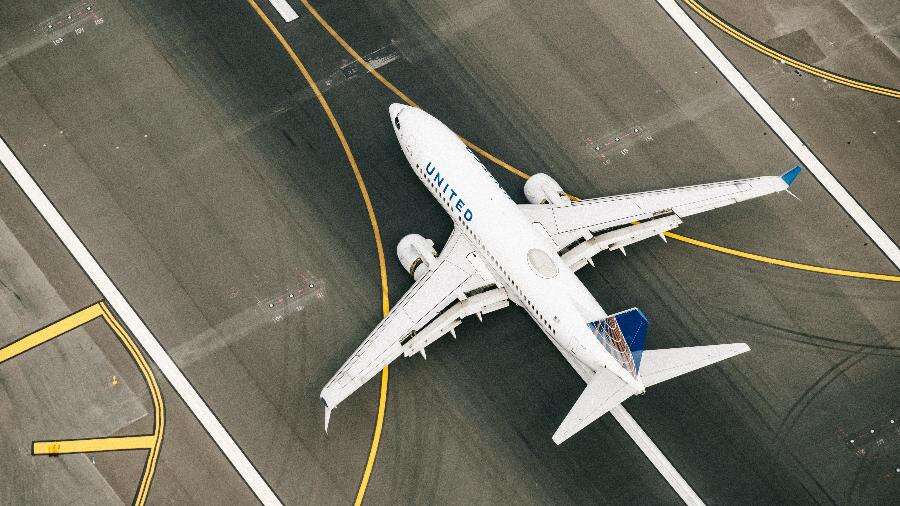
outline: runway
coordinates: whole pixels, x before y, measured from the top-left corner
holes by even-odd
[[[0,40],[1,53],[19,55],[0,68],[0,132],[283,503],[345,504],[356,499],[373,436],[380,384],[372,381],[334,411],[326,437],[318,390],[381,318],[382,291],[372,227],[344,148],[295,64],[248,4],[165,1],[96,2],[105,21],[78,36],[17,53],[35,23],[66,7],[62,2],[1,11],[16,36]],[[626,256],[607,254],[580,276],[608,312],[639,306],[651,320],[650,348],[747,341],[753,351],[717,367],[654,387],[624,406],[706,503],[879,503],[896,495],[897,389],[898,284],[807,272],[756,262],[670,240],[635,244]],[[314,3],[317,10],[356,51],[379,62],[378,70],[396,88],[478,146],[525,173],[547,172],[574,196],[605,195],[783,172],[798,161],[655,3],[577,2],[567,6],[489,1],[462,2]],[[605,417],[559,448],[549,438],[584,387],[582,382],[522,311],[511,307],[457,328],[458,340],[444,339],[428,348],[428,361],[415,357],[392,364],[380,443],[365,494],[366,503],[673,503],[679,498],[614,420]],[[286,23],[269,3],[260,4],[323,90],[367,188],[385,249],[389,300],[396,301],[412,282],[395,258],[394,247],[406,233],[421,233],[442,246],[452,227],[407,166],[387,119],[387,106],[400,98],[361,68],[299,2],[288,0],[300,17]],[[799,77],[694,19],[889,236],[897,237],[897,106],[893,99]],[[807,175],[796,182],[799,201],[777,195],[694,217],[675,231],[692,238],[771,257],[848,270],[897,275],[897,270],[816,181]],[[254,504],[254,497],[168,384],[162,384],[168,423],[149,502]],[[41,223],[2,171],[0,216],[72,311],[98,296],[45,228],[37,235],[27,232]],[[853,60],[877,62],[860,78],[895,87],[898,62],[855,42],[864,29],[846,24],[841,34],[809,26],[826,57],[818,63],[845,74],[858,70]],[[103,479],[89,482],[129,503],[139,480],[132,454],[110,452],[91,464]],[[128,361],[115,356],[98,330],[88,331],[130,388],[135,413],[152,407]],[[36,492],[34,475],[22,470],[0,494],[8,502],[51,503],[54,496]],[[746,13],[717,2],[705,3],[722,17],[753,28],[766,16],[804,25],[798,12]],[[486,163],[515,201],[523,202],[521,177]],[[323,290],[297,304],[283,302],[310,278]],[[60,438],[88,437],[75,423],[61,422],[51,431]],[[850,20],[836,3],[825,3],[826,19]],[[34,391],[9,406],[43,402],[47,395]],[[6,451],[16,451],[19,439],[4,438]],[[77,389],[56,379],[59,390]]]

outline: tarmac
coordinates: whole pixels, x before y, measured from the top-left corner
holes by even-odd
[[[355,499],[373,435],[380,386],[374,379],[334,410],[327,436],[318,391],[381,318],[381,287],[371,225],[342,147],[307,84],[271,33],[245,2],[96,1],[83,31],[40,32],[43,21],[72,11],[69,2],[0,5],[0,132],[285,504],[345,504]],[[747,342],[753,351],[717,366],[655,387],[623,404],[706,503],[887,503],[900,492],[897,372],[900,284],[790,270],[670,241],[648,241],[598,259],[578,274],[608,312],[639,306],[651,321],[649,348]],[[464,137],[526,173],[548,173],[573,195],[589,197],[781,173],[798,161],[654,2],[390,1],[313,3],[340,35],[403,92]],[[404,359],[392,364],[383,431],[365,502],[384,503],[675,503],[679,498],[614,420],[606,416],[558,448],[549,439],[585,385],[522,310],[511,307],[458,327],[458,339],[442,339],[428,348],[428,359]],[[126,451],[54,457],[30,456],[31,440],[133,434],[148,430],[153,404],[138,370],[110,332],[95,324],[0,365],[0,451],[0,503],[52,504],[66,498],[86,503],[132,502],[145,454]],[[694,16],[698,23],[888,234],[900,238],[897,208],[900,108],[895,100],[802,75],[745,47]],[[389,299],[395,302],[413,282],[395,258],[394,246],[407,233],[420,233],[442,246],[452,226],[406,164],[388,121],[387,107],[400,99],[361,69],[298,1],[290,1],[301,17],[285,24],[267,1],[260,4],[319,83],[360,166],[379,223],[388,263]],[[809,173],[791,188],[801,201],[780,194],[691,217],[675,232],[744,251],[829,267],[897,275],[897,270]],[[811,64],[886,86],[900,87],[894,25],[878,25],[897,9],[889,2],[773,3],[751,11],[717,0],[704,4],[732,24]],[[0,346],[98,300],[100,296],[5,172],[0,170]],[[152,503],[253,504],[253,495],[155,367],[165,401],[167,426],[148,501]],[[513,200],[524,202],[521,178],[486,162]]]

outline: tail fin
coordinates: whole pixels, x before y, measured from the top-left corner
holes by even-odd
[[[617,359],[622,366],[636,378],[640,369],[644,345],[645,337],[649,327],[649,321],[639,309],[633,308],[610,315],[604,319],[588,324],[595,336],[612,356]]]
[[[750,350],[749,346],[743,343],[650,350],[645,351],[642,356],[641,380],[646,387],[665,381],[712,364],[732,357]]]
[[[630,373],[639,380],[637,384],[645,388],[740,354],[750,350],[749,346],[743,343],[653,350],[644,350],[644,342],[649,325],[647,319],[637,307],[611,315],[603,320],[587,323],[594,335],[610,354]],[[594,375],[553,436],[553,441],[558,445],[628,398],[642,391],[609,369],[600,368]]]
[[[789,186],[793,183],[796,178],[802,171],[802,166],[799,165],[786,172],[780,176],[783,181]]]

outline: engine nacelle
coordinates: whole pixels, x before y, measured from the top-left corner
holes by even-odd
[[[417,234],[408,234],[401,239],[397,246],[397,254],[400,261],[405,270],[411,274],[415,280],[419,279],[429,271],[436,262],[437,253],[434,248],[434,242]]]
[[[561,187],[553,178],[541,172],[530,177],[526,182],[524,186],[524,193],[528,201],[532,204],[543,204],[568,205],[572,203]]]

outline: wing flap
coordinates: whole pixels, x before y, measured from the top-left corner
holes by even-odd
[[[366,338],[324,387],[320,395],[329,411],[405,352],[403,343],[437,319],[452,322],[457,318],[467,315],[465,311],[455,313],[448,318],[440,319],[441,312],[458,300],[464,299],[466,290],[486,289],[494,285],[494,278],[487,278],[489,274],[479,272],[467,258],[474,250],[470,241],[458,230],[454,230],[432,269],[416,281],[385,317]],[[429,343],[453,328],[436,329],[428,334]],[[475,311],[487,312],[487,308],[479,307]],[[440,329],[445,332],[434,335]],[[475,307],[470,303],[466,309]]]
[[[452,331],[460,324],[462,319],[475,314],[482,315],[507,307],[509,303],[506,290],[502,288],[494,288],[494,289],[474,295],[458,302],[441,314],[418,332],[408,342],[403,345],[403,354],[407,357],[420,353],[429,345],[441,337]]]

